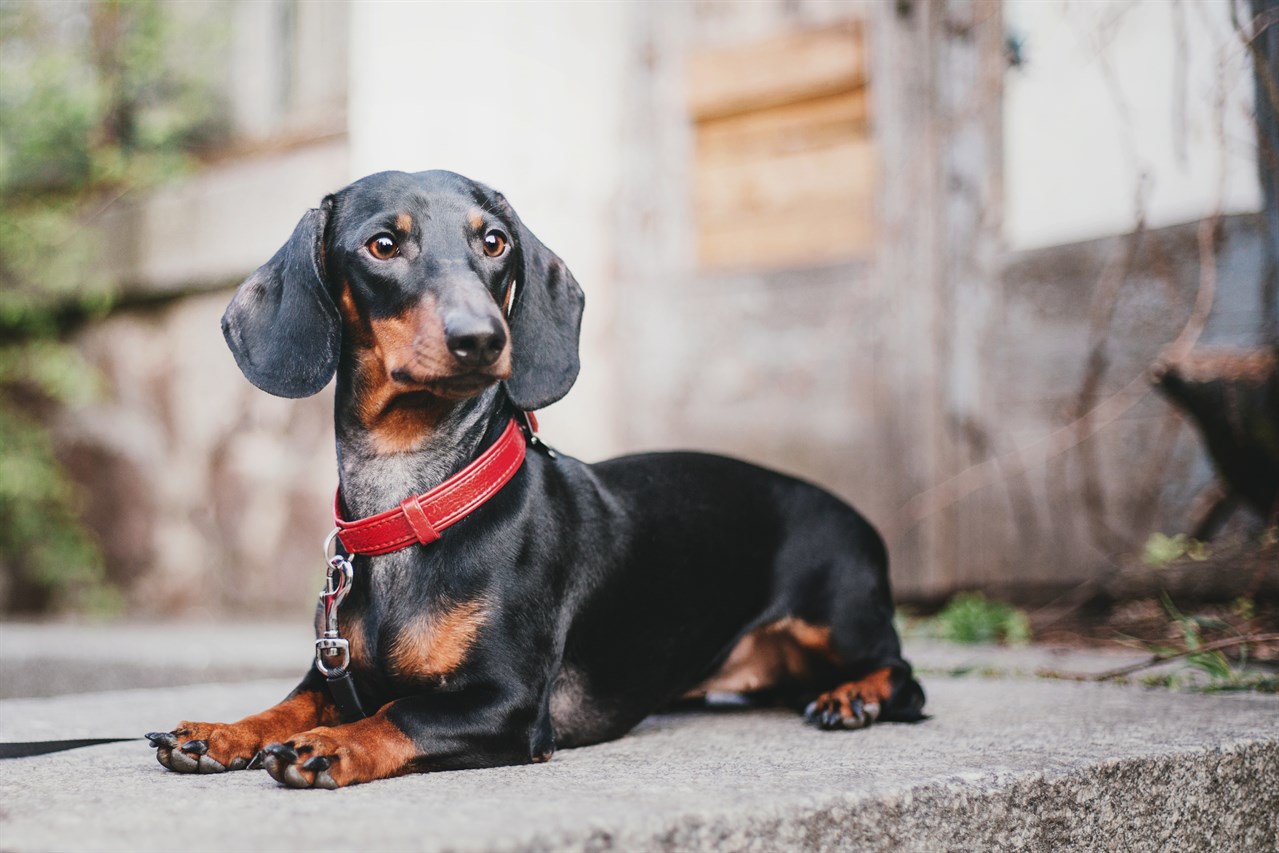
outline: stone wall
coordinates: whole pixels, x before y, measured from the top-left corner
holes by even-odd
[[[100,401],[68,414],[57,432],[73,477],[81,484],[86,518],[101,543],[111,579],[124,587],[131,611],[160,615],[214,613],[305,612],[323,567],[321,544],[331,526],[330,507],[336,481],[331,388],[310,399],[293,401],[271,397],[244,381],[223,341],[219,321],[231,291],[217,291],[178,300],[155,309],[122,311],[85,331],[78,339],[85,356],[101,371],[105,386]]]
[[[132,611],[144,614],[269,612],[282,606],[306,611],[323,564],[320,556],[336,482],[331,390],[300,402],[273,398],[250,385],[239,372],[221,334],[220,316],[240,280],[274,253],[306,209],[347,181],[347,148],[341,137],[219,162],[136,203],[114,207],[98,224],[106,249],[100,261],[120,284],[120,304],[108,317],[81,330],[75,339],[87,360],[102,376],[102,389],[95,403],[65,413],[56,427],[61,451],[80,490],[85,519],[102,546],[109,578],[120,586]]]

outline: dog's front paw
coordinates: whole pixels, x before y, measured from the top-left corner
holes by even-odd
[[[416,749],[411,739],[380,714],[351,724],[335,727],[318,727],[290,737],[287,741],[265,745],[262,764],[271,776],[283,785],[293,788],[322,788],[331,789],[398,775],[409,771],[416,756]]]
[[[846,683],[820,695],[816,700],[808,705],[804,712],[805,720],[827,730],[842,729],[860,729],[870,726],[879,716],[892,691],[889,669],[881,669],[862,679]]]
[[[181,773],[218,773],[249,768],[263,745],[260,733],[240,725],[183,721],[170,732],[153,732],[145,735],[155,750],[159,763],[170,770]]]
[[[263,765],[272,778],[289,788],[317,788],[332,789],[354,782],[350,777],[348,756],[341,754],[348,751],[329,738],[314,732],[310,732],[297,735],[285,743],[273,743],[266,746],[263,753]]]

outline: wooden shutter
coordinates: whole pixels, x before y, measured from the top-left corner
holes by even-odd
[[[689,84],[689,106],[695,128],[695,210],[700,265],[709,269],[797,267],[851,260],[865,255],[871,240],[874,154],[868,132],[868,104],[862,27],[856,22],[794,34],[759,43],[705,52],[692,57]]]

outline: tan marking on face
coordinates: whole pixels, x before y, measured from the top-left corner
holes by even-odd
[[[392,672],[403,677],[422,679],[433,679],[446,677],[462,664],[486,619],[485,604],[481,599],[456,605],[442,612],[426,612],[399,633],[391,647],[388,659]]]
[[[381,319],[370,320],[374,355],[382,362],[387,377],[402,369],[419,379],[428,380],[449,375],[454,369],[454,360],[448,349],[443,324],[438,314],[435,299],[428,294],[399,315]]]
[[[830,643],[830,627],[814,625],[790,616],[778,621],[762,626],[739,640],[719,670],[708,679],[686,694],[685,698],[700,697],[709,692],[753,692],[772,686],[800,681],[817,665],[837,662]]]
[[[398,231],[403,234],[411,234],[414,222],[410,213],[402,212],[396,217],[395,224]]]
[[[356,353],[357,417],[368,432],[375,452],[381,454],[399,453],[414,449],[435,425],[445,410],[444,402],[418,398],[413,406],[397,405],[397,398],[411,389],[391,377],[396,370],[406,370],[414,377],[429,379],[448,374],[452,362],[444,342],[443,328],[434,310],[434,301],[427,296],[415,306],[395,317],[367,320],[368,340]]]
[[[483,226],[485,221],[481,212],[477,210],[472,210],[468,216],[467,221],[472,231],[478,232]]]
[[[456,401],[479,392],[451,395],[447,386],[431,387],[433,383],[457,375],[458,366],[447,346],[444,329],[433,297],[428,295],[396,316],[370,320],[359,307],[349,283],[344,281],[338,300],[344,324],[344,344],[354,361],[355,415],[368,434],[372,452],[383,456],[415,450]],[[508,378],[512,373],[510,335],[507,328],[508,343],[497,363],[483,371],[495,382]],[[406,382],[392,378],[397,371],[403,371],[410,377]]]
[[[341,284],[338,300],[338,307],[340,316],[343,322],[343,334],[345,339],[357,345],[366,345],[369,339],[369,327],[357,305],[349,280],[344,279]]]

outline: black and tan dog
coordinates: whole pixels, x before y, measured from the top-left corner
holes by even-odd
[[[177,772],[219,772],[261,762],[276,780],[295,787],[336,787],[412,772],[545,761],[555,749],[613,740],[671,702],[713,691],[743,692],[793,704],[821,729],[858,729],[876,720],[919,720],[924,699],[894,633],[885,546],[858,512],[819,488],[739,461],[694,453],[652,453],[587,465],[534,444],[507,483],[446,530],[377,557],[358,553],[340,622],[361,704],[377,713],[345,724],[317,668],[278,706],[233,724],[181,722],[172,732],[150,734],[161,764]],[[315,394],[335,375],[341,511],[347,519],[381,514],[446,481],[510,431],[512,419],[561,399],[576,379],[583,294],[565,265],[526,228],[501,194],[451,172],[378,173],[331,195],[304,216],[286,245],[240,287],[223,320],[225,336],[243,372],[258,387],[285,398]]]

